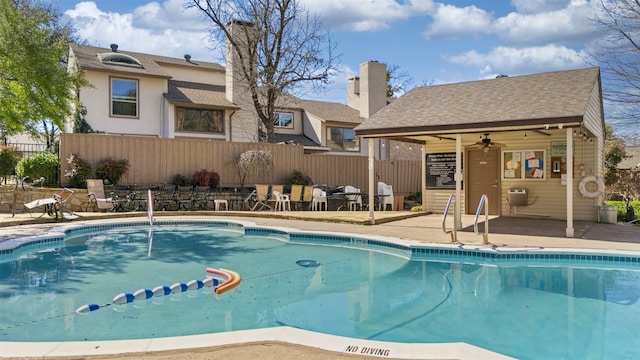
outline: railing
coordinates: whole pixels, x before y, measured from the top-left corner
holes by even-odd
[[[451,194],[447,203],[446,207],[444,211],[442,225],[443,232],[446,234],[447,233],[451,234],[452,243],[457,241],[457,232],[455,224],[454,225],[453,229],[451,231],[447,231],[446,226],[446,218],[448,214],[452,201],[455,197],[455,195]]]
[[[488,244],[488,199],[486,195],[487,194],[483,194],[480,200],[476,213],[474,223],[474,231],[478,236],[478,219],[481,211],[484,206],[485,209],[485,225],[483,235],[483,244]]]

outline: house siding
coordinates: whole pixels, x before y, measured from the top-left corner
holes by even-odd
[[[163,113],[163,94],[167,92],[167,83],[165,79],[151,77],[125,76],[101,72],[86,71],[86,77],[91,85],[83,88],[80,92],[80,100],[88,110],[85,118],[94,130],[109,133],[131,135],[162,136],[162,126],[161,121]],[[110,81],[112,77],[138,80],[138,118],[110,117]]]

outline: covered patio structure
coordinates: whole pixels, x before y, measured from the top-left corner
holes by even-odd
[[[566,220],[566,237],[574,237],[573,220],[599,220],[599,209],[603,201],[603,146],[605,133],[600,74],[599,68],[591,68],[518,76],[414,88],[379,111],[356,128],[356,135],[369,140],[369,203],[372,204],[376,187],[374,176],[374,139],[383,138],[422,144],[422,211],[443,212],[450,195],[454,196],[454,222],[457,229],[462,229],[461,214],[474,214],[481,199],[485,199],[485,205],[491,215],[540,217]],[[375,223],[373,207],[369,206],[370,223]]]

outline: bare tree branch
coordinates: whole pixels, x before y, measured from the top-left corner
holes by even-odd
[[[237,67],[246,86],[258,118],[265,130],[268,142],[274,142],[274,114],[280,97],[310,83],[315,87],[322,87],[329,83],[329,73],[336,69],[338,58],[335,54],[335,45],[332,41],[330,33],[324,29],[317,16],[311,16],[298,0],[189,0],[187,6],[197,8],[212,24],[210,31],[211,36],[218,40],[226,40],[228,45],[232,49],[232,53],[227,52],[227,62],[229,57],[235,55],[238,63],[233,64]],[[233,36],[232,31],[241,31],[243,36]]]

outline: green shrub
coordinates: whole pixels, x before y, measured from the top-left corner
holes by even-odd
[[[16,174],[22,178],[27,176],[35,180],[35,179],[44,178],[44,185],[56,185],[57,175],[59,165],[59,161],[57,155],[47,152],[39,152],[32,156],[19,161],[16,167]]]
[[[0,151],[0,176],[5,178],[5,181],[10,176],[16,173],[16,167],[21,157],[21,153],[13,148],[11,147],[2,147]]]
[[[289,185],[312,185],[313,183],[312,179],[307,175],[298,170],[293,170],[292,175],[288,178],[287,183]]]
[[[192,180],[193,184],[197,186],[201,186],[215,188],[219,187],[220,183],[220,177],[217,172],[212,171],[210,172],[205,169],[195,172],[192,176]]]
[[[627,210],[626,209],[626,203],[623,201],[606,201],[606,206],[615,206],[617,209],[617,216],[618,220],[625,220]],[[634,201],[630,201],[629,205],[634,209],[634,213],[636,217],[640,216],[640,203],[639,199]]]
[[[67,161],[71,169],[65,173],[65,177],[67,177],[69,182],[69,186],[75,188],[86,188],[86,180],[92,176],[92,169],[91,164],[87,161],[74,154],[71,154]]]
[[[100,161],[96,166],[96,176],[101,179],[108,180],[110,184],[114,185],[118,184],[122,176],[128,171],[129,167],[129,162],[127,159],[119,160],[113,160],[112,158],[108,158]]]

